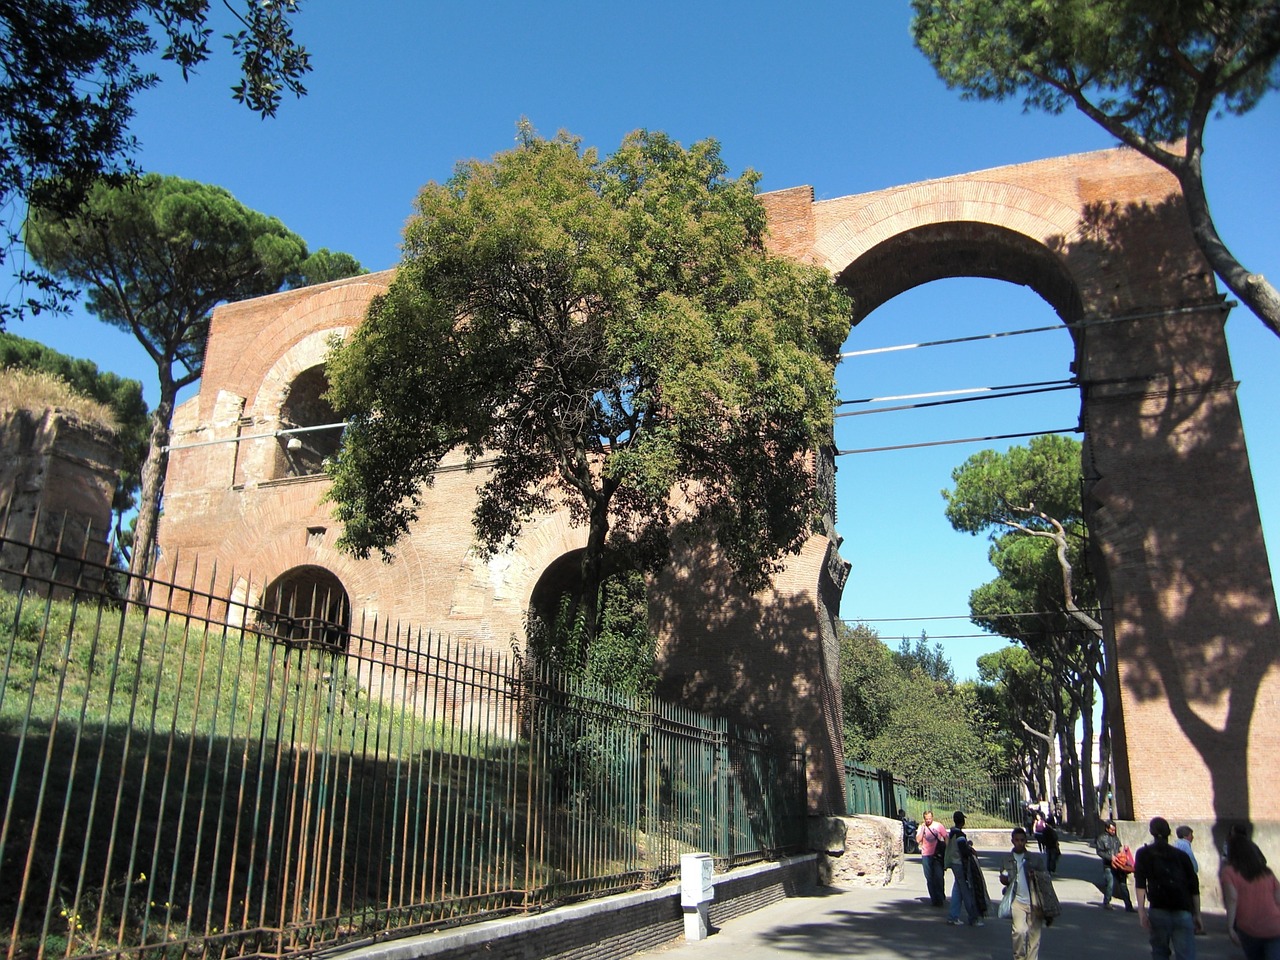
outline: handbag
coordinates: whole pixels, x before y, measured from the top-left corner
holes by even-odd
[[[1113,855],[1111,865],[1114,869],[1129,873],[1134,871],[1134,856],[1129,846],[1124,846],[1119,852]]]
[[[940,863],[944,862],[947,840],[935,834],[935,847],[932,855],[932,859]]]
[[[1013,911],[1012,905],[1015,895],[1017,880],[1016,875],[1011,877],[1009,883],[1006,887],[997,910],[997,917],[1000,919],[1011,919]]]

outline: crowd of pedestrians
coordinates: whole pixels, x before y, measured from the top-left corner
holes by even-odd
[[[1032,817],[1030,830],[1019,825],[1010,833],[1011,850],[1001,858],[999,878],[1003,894],[993,912],[977,855],[965,830],[966,814],[956,811],[950,829],[937,822],[929,809],[918,825],[899,810],[905,848],[918,847],[931,906],[950,906],[946,921],[953,925],[983,926],[991,913],[1010,921],[1013,960],[1038,960],[1041,933],[1061,911],[1052,885],[1061,853],[1056,824],[1042,814]],[[1193,848],[1194,829],[1180,826],[1175,836],[1167,819],[1155,816],[1148,825],[1151,841],[1134,852],[1119,840],[1115,822],[1108,822],[1094,847],[1103,867],[1097,884],[1103,893],[1103,909],[1112,909],[1112,900],[1120,900],[1128,912],[1136,912],[1154,960],[1196,960],[1196,936],[1205,934],[1200,909],[1199,864]],[[1223,852],[1220,879],[1230,939],[1241,948],[1245,960],[1280,960],[1280,884],[1262,852],[1243,828],[1233,829]],[[949,874],[952,884],[950,899],[946,898],[945,879]],[[1028,850],[1028,837],[1035,837],[1038,851]],[[1132,897],[1128,886],[1131,873],[1135,883]]]

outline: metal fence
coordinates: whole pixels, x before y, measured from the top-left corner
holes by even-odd
[[[908,790],[905,781],[884,770],[863,764],[847,762],[845,766],[846,792],[846,812],[850,814],[871,814],[896,819],[898,810],[905,810],[908,805]]]
[[[943,823],[949,825],[953,811],[963,811],[966,815],[968,828],[1007,827],[1022,824],[1027,795],[1024,781],[1016,775],[968,780],[957,778],[938,778],[925,782],[908,782],[907,787],[908,801],[903,808],[911,818],[920,820],[925,810],[932,810]]]
[[[5,794],[0,840],[0,940],[8,957],[283,956],[665,881],[678,873],[681,852],[708,851],[725,867],[802,848],[806,831],[803,756],[760,735],[674,705],[617,696],[500,652],[376,623],[335,623],[329,598],[315,598],[306,610],[255,607],[243,578],[194,575],[187,584],[149,582],[147,604],[125,604],[117,573],[83,556],[54,555],[7,533],[0,537],[0,785]]]

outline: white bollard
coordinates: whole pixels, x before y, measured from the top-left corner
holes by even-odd
[[[709,915],[709,905],[714,897],[714,865],[712,857],[704,852],[681,855],[681,903],[684,913],[684,926],[686,939],[692,941],[704,940],[710,932]]]

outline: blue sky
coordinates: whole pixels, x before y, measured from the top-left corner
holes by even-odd
[[[758,170],[763,191],[808,184],[820,199],[1114,145],[1110,138],[1081,116],[1024,114],[1019,103],[968,103],[942,85],[910,41],[907,2],[653,2],[641,5],[577,2],[443,4],[434,0],[307,0],[295,30],[313,54],[305,99],[285,101],[276,120],[260,120],[230,100],[233,66],[223,51],[186,85],[164,64],[162,85],[138,100],[139,161],[145,169],[218,184],[249,206],[278,217],[310,245],[351,252],[371,271],[396,265],[401,228],[421,184],[448,177],[456,161],[511,148],[522,115],[546,136],[565,128],[607,153],[633,128],[661,129],[684,143],[715,136],[732,171]],[[953,532],[943,517],[941,496],[954,467],[987,443],[840,458],[838,524],[852,569],[841,615],[871,620],[887,640],[927,633],[942,640],[960,676],[972,675],[974,657],[1002,643],[982,638],[964,618],[969,591],[991,577],[984,540]],[[1247,268],[1280,278],[1280,200],[1276,157],[1280,155],[1280,95],[1246,117],[1215,120],[1207,137],[1208,194],[1221,234]],[[838,371],[840,396],[854,398],[1065,378],[1071,357],[1069,337],[1062,331],[965,346],[850,359]],[[952,280],[917,288],[872,313],[849,337],[848,350],[1054,324],[1057,318],[1034,293],[994,281]],[[842,449],[1062,428],[1076,424],[1079,397],[1065,393],[839,420],[836,443]],[[1236,308],[1227,329],[1273,568],[1280,534],[1280,343],[1247,310]],[[154,400],[154,368],[133,341],[79,312],[11,324],[10,330],[146,382]]]

